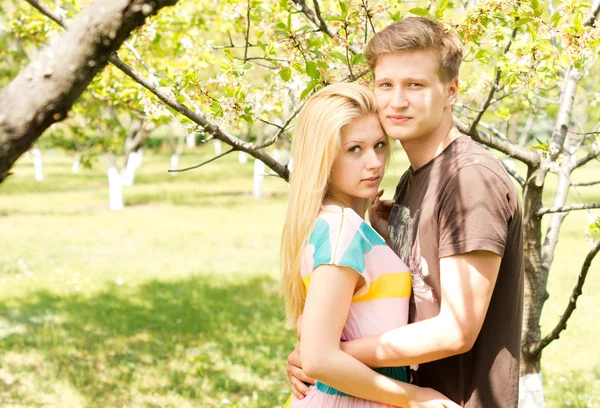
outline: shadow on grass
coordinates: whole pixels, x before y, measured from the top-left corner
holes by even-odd
[[[41,383],[60,381],[68,383],[86,400],[86,406],[178,406],[183,400],[192,406],[216,406],[225,398],[243,407],[281,406],[286,397],[285,358],[293,346],[293,336],[283,328],[283,305],[276,295],[277,284],[273,279],[265,277],[227,279],[208,276],[199,276],[187,280],[172,282],[154,281],[135,287],[111,285],[104,292],[88,297],[74,295],[62,296],[47,292],[39,292],[25,299],[10,299],[0,302],[0,315],[11,325],[20,329],[0,339],[0,353],[6,358],[7,353],[22,355],[35,352],[53,367],[38,376]],[[14,401],[27,402],[17,393],[3,388],[0,380],[0,393]],[[19,371],[36,370],[36,367],[18,367],[13,358],[11,375],[19,381]]]

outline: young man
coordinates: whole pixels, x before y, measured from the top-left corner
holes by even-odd
[[[420,386],[433,388],[465,407],[518,407],[519,357],[523,299],[522,234],[520,200],[514,185],[498,159],[469,138],[460,134],[453,125],[452,108],[458,93],[458,73],[462,55],[462,46],[456,35],[433,20],[414,17],[393,24],[371,38],[365,54],[373,72],[380,120],[387,135],[401,142],[411,164],[399,182],[393,201],[376,201],[369,214],[372,224],[411,269],[413,290],[410,312],[410,324],[381,335],[345,343],[342,349],[372,367],[411,365],[412,382]],[[288,358],[288,375],[297,395],[308,390],[300,381],[311,381],[302,374],[297,352]]]

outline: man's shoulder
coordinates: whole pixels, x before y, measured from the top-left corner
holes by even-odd
[[[515,190],[509,175],[500,160],[488,150],[467,136],[464,136],[457,140],[456,146],[449,152],[449,155],[446,159],[449,163],[445,165],[441,162],[441,173],[446,175],[450,178],[459,172],[471,172],[474,176],[489,177],[503,183],[511,190]]]

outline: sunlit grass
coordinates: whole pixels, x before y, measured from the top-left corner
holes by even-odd
[[[277,177],[265,177],[265,199],[252,200],[252,164],[240,165],[232,155],[192,172],[169,176],[167,155],[146,154],[134,186],[125,189],[126,210],[116,213],[108,211],[108,189],[102,161],[74,176],[70,171],[70,158],[59,152],[44,152],[45,182],[35,182],[30,161],[25,157],[13,168],[14,174],[0,186],[0,406],[115,407],[208,407],[212,406],[281,407],[289,392],[284,370],[286,353],[294,346],[294,336],[283,328],[283,304],[278,295],[278,248],[285,210],[287,185]],[[547,395],[550,407],[600,405],[600,358],[597,350],[599,303],[594,294],[600,290],[599,263],[597,259],[566,332],[544,352],[543,363]],[[580,212],[571,214],[564,225],[549,284],[550,298],[545,307],[541,326],[544,333],[551,329],[564,309],[587,249],[584,237],[588,214]],[[385,197],[391,197],[396,183],[407,163],[399,151],[384,181]],[[210,158],[210,145],[182,156],[182,168]],[[592,181],[600,168],[598,164],[577,176],[580,181]],[[598,189],[590,187],[581,190],[588,200],[600,201]]]

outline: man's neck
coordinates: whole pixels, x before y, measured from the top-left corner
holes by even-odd
[[[446,147],[459,137],[461,136],[460,132],[456,129],[452,122],[448,124],[441,124],[437,132],[426,138],[420,138],[416,140],[410,140],[401,143],[406,153],[411,164],[411,169],[416,170],[426,164],[434,158],[441,154]]]

